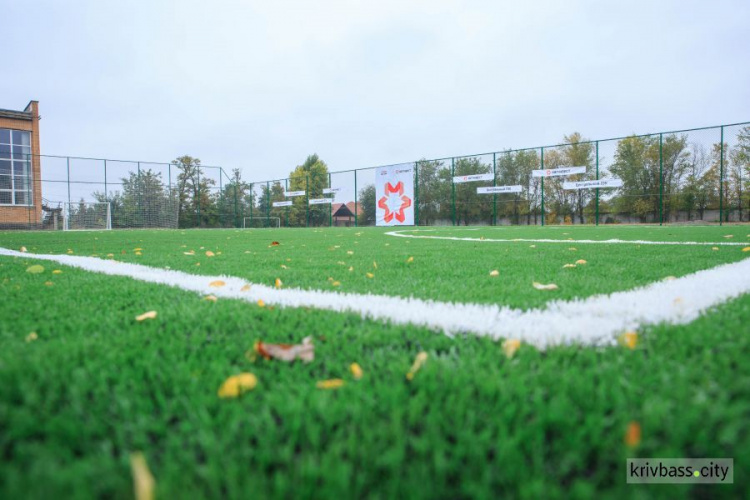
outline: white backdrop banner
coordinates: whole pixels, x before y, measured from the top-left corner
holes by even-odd
[[[376,198],[376,226],[391,226],[414,225],[414,176],[413,165],[408,165],[377,168],[375,174]]]
[[[456,184],[471,182],[484,181],[489,181],[493,180],[494,176],[492,173],[488,173],[484,174],[479,174],[463,176],[454,176],[452,181]]]
[[[622,179],[613,178],[609,179],[606,179],[576,182],[563,182],[563,189],[568,190],[593,189],[596,188],[615,188],[624,186]]]
[[[586,172],[586,166],[574,166],[570,167],[561,167],[552,169],[538,170],[532,170],[532,177],[550,177],[565,176],[579,174]]]

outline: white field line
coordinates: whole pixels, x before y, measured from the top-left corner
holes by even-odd
[[[555,239],[538,239],[518,238],[508,239],[465,237],[440,236],[426,235],[405,234],[403,233],[426,232],[435,232],[435,230],[400,230],[385,232],[384,235],[407,238],[464,241],[487,242],[520,242],[543,243],[586,244],[621,244],[654,245],[701,246],[750,246],[750,242],[707,242],[685,241],[664,241],[611,239],[605,240]]]
[[[22,253],[0,248],[0,255],[48,261],[103,274],[127,277],[146,282],[166,285],[199,293],[254,302],[261,299],[268,304],[286,307],[306,307],[359,314],[364,318],[387,321],[396,324],[413,324],[444,332],[449,335],[466,332],[493,338],[515,338],[540,348],[561,344],[610,345],[616,342],[617,336],[627,330],[658,323],[684,324],[692,321],[709,309],[750,291],[750,259],[697,272],[675,280],[657,282],[641,288],[569,301],[556,300],[548,303],[543,308],[524,311],[496,305],[447,303],[421,299],[365,294],[349,294],[326,291],[291,289],[279,289],[254,283],[247,292],[240,290],[249,282],[235,277],[202,276],[182,272],[89,257]],[[210,288],[209,283],[220,278],[227,283],[223,288]]]

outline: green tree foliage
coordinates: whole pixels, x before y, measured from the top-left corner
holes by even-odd
[[[374,226],[376,223],[376,189],[374,184],[368,184],[358,192],[358,204],[360,205],[362,212],[359,216],[357,221],[359,226]],[[420,213],[420,219],[421,217],[421,211]]]
[[[169,187],[164,185],[161,173],[148,169],[135,172],[133,171],[128,172],[128,177],[122,178],[122,192],[112,192],[107,195],[103,193],[95,192],[93,196],[98,202],[109,202],[113,228],[154,227],[164,227],[166,221],[171,221],[175,218],[176,201],[170,197]]]
[[[442,160],[429,161],[424,159],[417,162],[418,176],[418,187],[419,221],[420,225],[431,225],[441,218],[441,210],[446,213],[446,209],[450,209],[450,170]],[[373,201],[375,196],[373,187]],[[375,208],[373,204],[373,218]]]
[[[293,198],[293,205],[289,212],[289,225],[299,227],[329,225],[329,215],[330,207],[326,205],[308,205],[308,199],[324,198],[323,189],[328,188],[329,178],[328,166],[315,154],[307,157],[304,163],[296,167],[289,176],[289,191],[306,191],[306,196]]]
[[[492,221],[492,196],[477,194],[477,187],[478,183],[475,182],[455,184],[455,199],[456,225],[465,225],[481,223],[488,224]],[[489,173],[492,172],[492,164],[484,163],[481,158],[474,157],[472,158],[461,158],[456,160],[454,164],[454,176],[464,176]]]

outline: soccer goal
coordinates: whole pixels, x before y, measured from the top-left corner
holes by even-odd
[[[243,217],[243,229],[252,228],[280,228],[280,217]]]
[[[82,202],[73,203],[63,203],[63,230],[67,231],[76,230],[112,230],[111,213],[110,203],[90,202]]]

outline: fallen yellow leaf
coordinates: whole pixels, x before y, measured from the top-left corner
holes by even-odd
[[[587,264],[587,261],[583,259],[580,259],[575,262],[578,265],[583,265]]]
[[[218,396],[221,398],[234,398],[245,392],[252,390],[257,386],[257,379],[255,375],[249,372],[245,372],[237,375],[231,376],[225,380],[218,390]]]
[[[641,440],[641,427],[639,423],[634,421],[629,422],[629,423],[625,433],[624,442],[629,447],[635,447],[639,445]]]
[[[140,256],[143,254],[139,251],[136,251],[135,254],[136,256]]]
[[[520,348],[521,344],[520,340],[516,339],[508,339],[503,342],[502,347],[504,353],[507,358],[511,359],[519,348]]]
[[[413,256],[410,256],[406,261],[406,263],[412,263],[414,260]]]
[[[27,268],[26,272],[30,273],[31,274],[39,274],[44,272],[44,267],[40,265],[32,265]]]
[[[719,247],[715,246],[714,245],[711,249],[711,250],[716,251],[720,250],[719,249]]]
[[[376,269],[378,268],[377,263],[376,261],[373,261],[373,268]]]
[[[153,492],[155,484],[155,481],[149,469],[145,458],[141,452],[135,452],[130,455],[131,472],[133,477],[135,500],[153,500],[154,496]]]
[[[209,283],[209,287],[212,287],[217,288],[225,286],[227,284],[223,281],[221,280],[217,280]]]
[[[44,284],[47,286],[52,286],[55,284],[51,281],[46,281]]]
[[[333,389],[337,389],[343,386],[346,383],[341,379],[329,379],[331,380],[318,381],[315,386],[319,389],[327,389],[325,390]]]
[[[746,247],[745,246],[742,250],[742,252],[750,252],[750,246]]]
[[[143,321],[147,319],[153,319],[157,317],[157,312],[152,310],[144,313],[135,317],[136,321]]]
[[[25,338],[25,340],[27,343],[32,342],[38,339],[38,334],[35,332],[30,332]]]
[[[251,285],[247,284],[241,288],[241,291],[246,292],[244,291],[249,291],[251,289]]]
[[[200,266],[200,262],[198,262],[194,265],[196,266]]]
[[[727,234],[729,235],[725,235],[722,237],[727,238],[732,238],[735,236],[731,234]]]
[[[350,370],[354,379],[357,380],[361,379],[363,375],[363,371],[361,367],[358,363],[355,362],[350,365]]]
[[[536,245],[533,244],[528,247],[532,248],[536,248]]]
[[[665,276],[667,277],[663,278],[663,281],[672,281],[678,279],[674,276]]]
[[[275,283],[275,288],[279,289],[281,288],[283,284],[281,280],[278,278],[276,278]]]
[[[406,375],[407,380],[412,380],[415,374],[419,371],[426,361],[429,355],[423,351],[418,353],[409,371]]]
[[[280,267],[282,268],[280,269],[286,269],[284,270],[288,269],[286,265],[282,264]]]
[[[332,286],[337,287],[341,285],[340,281],[333,281],[332,284]]]
[[[354,270],[353,266],[350,266],[348,270],[350,272],[352,272]]]
[[[192,256],[195,255],[195,251],[193,250],[192,250],[188,252],[183,252],[184,255]]]
[[[558,288],[557,284],[552,283],[548,284],[544,284],[537,282],[533,282],[533,287],[538,290],[557,290]]]
[[[575,268],[577,267],[576,264],[566,264],[562,267],[565,268]]]
[[[24,253],[27,252],[27,248],[25,246],[21,246],[23,247],[20,247],[20,252]]]
[[[52,274],[62,274],[62,271],[60,270],[54,270],[53,269]]]
[[[367,278],[374,278],[374,274],[369,272],[367,272],[366,275]]]
[[[577,251],[577,248],[573,247],[569,247],[569,249],[567,250],[572,251]]]
[[[347,252],[348,255],[353,255],[354,252],[350,250],[348,251]]]
[[[67,252],[68,254],[72,254],[74,253],[72,249],[68,249]]]
[[[489,273],[489,274],[491,277],[495,277],[499,276],[499,272],[498,270],[494,270]]]
[[[107,253],[107,257],[111,258],[115,256],[114,255],[113,253],[109,253],[108,255]]]
[[[205,252],[205,255],[208,257],[213,257],[215,256],[214,252],[213,252],[209,250]]]
[[[633,331],[629,331],[622,334],[618,339],[620,344],[632,350],[636,347],[638,340],[638,334]]]
[[[139,252],[143,250],[142,248],[136,248],[132,250],[135,252]]]
[[[217,302],[217,297],[211,294],[204,297],[204,300],[213,302]]]
[[[261,299],[260,299],[257,301],[257,305],[260,307],[265,307],[265,304],[263,300]]]

